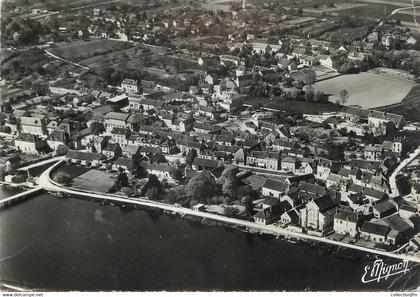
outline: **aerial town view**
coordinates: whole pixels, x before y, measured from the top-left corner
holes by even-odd
[[[420,0],[1,0],[0,151],[0,291],[328,291],[418,291],[420,287],[420,30]]]

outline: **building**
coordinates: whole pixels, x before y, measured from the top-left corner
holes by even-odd
[[[262,187],[262,195],[264,196],[275,197],[279,198],[285,194],[288,190],[289,186],[287,183],[277,180],[271,179],[267,179]]]
[[[106,114],[105,124],[106,130],[109,134],[113,129],[114,128],[126,128],[128,117],[129,119],[130,114],[117,112],[110,112]]]
[[[352,237],[356,237],[358,230],[357,231],[358,225],[358,220],[359,222],[358,214],[350,210],[342,209],[337,209],[337,211],[335,215],[334,216],[334,224],[333,228],[335,232],[335,233]]]
[[[48,145],[46,141],[41,139],[36,135],[28,133],[21,133],[15,138],[14,142],[15,144],[15,148],[23,153],[36,154],[38,154],[47,150],[48,149]]]
[[[303,228],[309,229],[314,231],[323,232],[333,228],[333,219],[336,212],[334,203],[329,196],[321,196],[323,197],[318,197],[308,202],[305,207],[300,210],[301,224]]]
[[[386,243],[387,239],[387,236],[391,228],[387,225],[382,223],[366,221],[361,224],[360,230],[359,228],[360,233],[360,237],[367,240],[379,243]]]
[[[121,88],[128,94],[138,93],[139,89],[138,83],[137,80],[131,79],[124,79],[121,83]]]
[[[20,122],[20,128],[21,132],[26,133],[32,134],[40,136],[46,135],[47,131],[46,126],[46,117],[42,116],[43,117],[27,116],[22,116],[19,118]]]

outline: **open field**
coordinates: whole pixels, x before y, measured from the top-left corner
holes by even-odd
[[[369,4],[362,6],[355,7],[344,10],[338,11],[335,12],[339,14],[351,15],[359,17],[367,17],[377,19],[379,19],[387,15],[392,11],[398,8],[399,8],[399,6],[387,4],[373,4],[369,3]]]
[[[373,108],[398,103],[405,97],[416,84],[413,82],[408,80],[393,78],[372,73],[361,73],[355,74],[341,76],[315,83],[315,91],[323,91],[325,94],[330,95],[330,101],[336,102],[335,101],[340,99],[340,92],[344,89],[348,91],[349,97],[345,105],[355,105],[360,106],[363,108]]]
[[[82,174],[77,177],[73,179],[72,186],[83,190],[101,192],[108,192],[114,184],[115,180],[112,176],[112,174],[103,171],[92,169]]]
[[[261,105],[266,108],[269,108],[286,112],[288,115],[292,115],[302,113],[317,113],[337,111],[342,107],[331,103],[323,104],[319,103],[302,101],[298,101],[282,100],[278,98],[274,98],[271,101],[270,98],[262,97],[245,97],[243,103],[244,104],[251,105],[257,107]]]
[[[118,65],[124,64],[128,65],[132,68],[142,68],[144,67],[143,63],[142,56],[139,52],[139,48],[132,48],[119,50],[107,53],[100,55],[93,56],[79,61],[81,64],[86,66],[90,68],[95,68],[99,66],[104,64],[104,61],[106,61],[106,65],[114,68],[118,68]]]
[[[50,51],[59,56],[65,59],[72,61],[79,61],[95,56],[97,56],[112,52],[130,48],[132,45],[124,42],[111,40],[99,39],[94,39],[96,40],[84,41],[80,40],[80,41],[67,42],[57,43],[55,47],[52,47]]]
[[[407,121],[411,122],[416,121],[420,121],[420,85],[415,85],[410,91],[400,104],[382,109],[388,112],[400,114],[404,116]]]

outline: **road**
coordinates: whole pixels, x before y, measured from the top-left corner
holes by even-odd
[[[84,9],[97,6],[100,6],[116,2],[118,2],[121,0],[113,0],[109,1],[104,1],[106,2],[97,3],[86,5],[81,6],[65,10],[47,13],[48,14],[34,16],[29,19],[36,19],[43,18],[58,14],[63,13]]]
[[[364,252],[371,253],[383,256],[420,263],[420,257],[418,257],[407,255],[402,255],[390,252],[363,247],[336,241],[323,237],[318,237],[306,234],[293,232],[273,225],[262,225],[252,222],[211,213],[204,212],[193,210],[189,208],[180,207],[143,198],[139,198],[133,199],[111,194],[81,191],[80,190],[61,186],[51,180],[50,175],[51,170],[57,166],[62,162],[58,162],[42,173],[39,179],[39,186],[49,191],[62,192],[75,195],[128,204],[132,204],[145,206],[153,208],[157,208],[179,214],[184,215],[190,215],[203,218],[213,220],[244,227],[264,233],[275,235],[280,235],[320,242],[357,250]]]
[[[43,49],[39,47],[41,49],[48,55],[55,59],[63,61],[67,63],[69,63],[75,66],[80,67],[86,70],[89,70],[90,68],[75,62],[70,61],[56,55],[49,51],[45,49]]]
[[[415,151],[410,154],[408,158],[404,159],[395,170],[394,170],[389,179],[389,182],[391,190],[391,195],[394,197],[399,196],[399,193],[398,188],[396,182],[396,178],[399,173],[403,169],[415,159],[420,153],[420,145]]]

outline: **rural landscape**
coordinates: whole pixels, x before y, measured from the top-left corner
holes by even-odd
[[[3,0],[1,4],[0,97],[0,291],[9,291],[297,291],[367,291],[372,292],[417,291],[420,284],[420,80],[420,0],[75,0]]]

